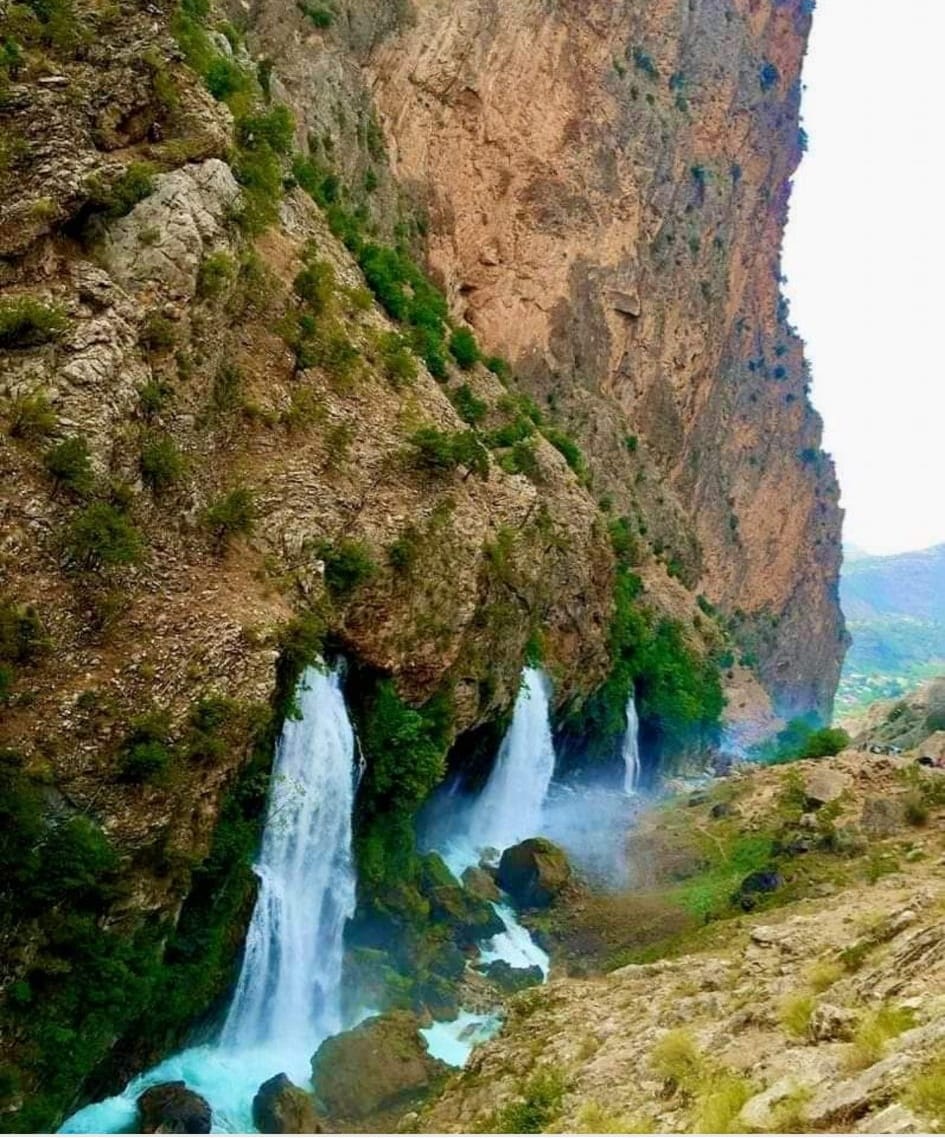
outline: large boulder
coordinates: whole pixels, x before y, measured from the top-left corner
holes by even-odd
[[[421,1034],[417,1017],[407,1011],[394,1011],[368,1019],[355,1028],[326,1039],[311,1059],[314,1096],[323,1105],[333,1123],[358,1123],[368,1119],[381,1122],[385,1112],[403,1111],[422,1101],[439,1086],[451,1069],[429,1055],[427,1042]]]
[[[315,1134],[323,1132],[323,1127],[317,1115],[312,1097],[307,1093],[292,1083],[284,1073],[280,1073],[262,1084],[253,1100],[252,1107],[253,1124],[261,1134]]]
[[[471,895],[482,901],[493,902],[500,900],[500,892],[496,884],[494,874],[479,866],[470,866],[462,873],[462,884]]]
[[[805,774],[803,788],[807,810],[816,810],[840,797],[852,785],[852,777],[847,772],[834,769],[827,765],[814,766]]]
[[[421,877],[421,890],[430,903],[430,916],[434,921],[449,924],[459,944],[473,944],[496,935],[504,930],[504,925],[490,902],[479,897],[459,883],[438,854],[431,853],[425,855]]]
[[[212,1114],[210,1105],[204,1098],[187,1088],[184,1082],[177,1081],[156,1085],[145,1090],[137,1099],[139,1115],[138,1126],[141,1133],[181,1134],[205,1134],[211,1131]]]
[[[501,856],[497,879],[499,885],[511,898],[518,908],[543,908],[549,906],[570,882],[572,873],[566,854],[559,846],[544,838],[531,838],[505,850]]]

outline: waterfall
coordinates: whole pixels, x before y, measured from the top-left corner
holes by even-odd
[[[301,718],[285,721],[275,757],[261,851],[256,868],[260,883],[235,994],[219,1038],[172,1055],[131,1081],[120,1094],[82,1109],[65,1122],[62,1133],[133,1133],[138,1122],[136,1099],[149,1086],[180,1079],[211,1103],[215,1133],[252,1132],[252,1099],[261,1083],[281,1071],[303,1087],[308,1085],[311,1054],[325,1037],[341,1030],[340,995],[344,924],[354,911],[355,893],[351,819],[358,768],[353,730],[346,711],[339,673],[309,668],[296,689]]]
[[[355,787],[355,741],[343,697],[339,672],[327,673],[311,668],[305,672],[299,696],[300,718],[286,721],[276,754],[262,847],[256,870],[260,880],[259,893],[247,937],[242,970],[219,1041],[225,1047],[261,1046],[277,1041],[311,1046],[341,1029],[340,996],[344,925],[355,909],[355,876],[351,852],[352,828],[351,819]]]
[[[630,796],[636,792],[641,772],[641,764],[639,746],[639,721],[635,701],[635,691],[631,688],[626,710],[627,726],[623,744],[623,757],[625,773],[624,782],[624,792]]]
[[[555,761],[549,715],[550,686],[542,671],[528,667],[524,672],[510,727],[501,745],[495,766],[485,787],[471,809],[467,822],[468,840],[475,849],[492,847],[502,850],[524,839],[540,834],[542,809],[554,771]]]

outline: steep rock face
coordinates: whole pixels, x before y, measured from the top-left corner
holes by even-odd
[[[845,641],[837,599],[840,516],[833,465],[819,450],[822,425],[806,399],[807,368],[779,291],[780,249],[790,178],[799,156],[799,74],[813,5],[806,0],[761,5],[757,0],[605,3],[463,0],[413,5],[413,22],[371,49],[366,62],[396,174],[427,204],[430,261],[458,311],[531,377],[535,391],[565,410],[605,481],[614,461],[614,418],[599,409],[607,397],[615,400],[669,482],[691,520],[701,553],[698,589],[740,620],[742,636],[782,711],[830,707]]]

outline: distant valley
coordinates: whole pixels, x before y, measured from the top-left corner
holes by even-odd
[[[847,553],[841,577],[841,599],[853,643],[846,658],[836,703],[838,715],[848,714],[875,699],[899,696],[920,680],[942,672],[945,667],[945,544],[925,550],[882,557]]]

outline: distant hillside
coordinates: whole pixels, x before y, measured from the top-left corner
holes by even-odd
[[[853,641],[845,663],[837,704],[838,712],[845,713],[873,699],[901,695],[913,682],[941,672],[945,657],[945,544],[925,550],[883,557],[857,555],[846,559],[841,577],[841,600]]]

